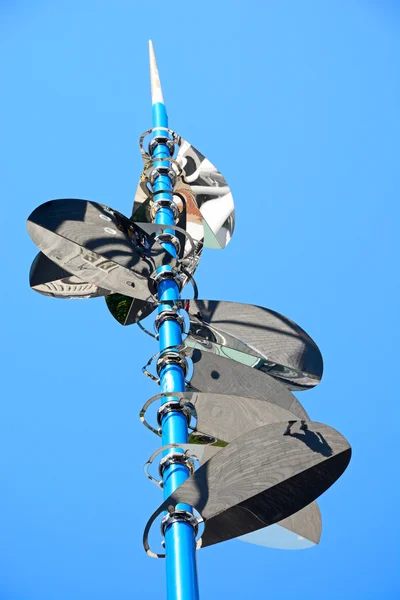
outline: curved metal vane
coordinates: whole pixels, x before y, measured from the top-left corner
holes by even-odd
[[[60,267],[40,251],[33,261],[29,275],[29,282],[32,289],[44,295],[56,298],[67,299],[83,299],[95,297],[106,296],[110,292],[91,283],[84,281]]]
[[[256,368],[273,376],[290,389],[298,390],[311,388],[318,384],[321,379],[323,371],[323,361],[318,347],[306,332],[288,318],[272,310],[256,305],[231,302],[207,300],[191,300],[187,309],[190,316],[190,336],[186,343],[190,346],[190,337],[200,342],[205,350],[230,358]]]
[[[274,400],[274,393],[276,396],[277,385],[273,388],[269,390],[268,399],[259,399],[231,394],[192,392],[179,392],[158,394],[147,401],[140,413],[140,417],[145,426],[155,433],[161,436],[161,429],[151,426],[146,419],[146,413],[150,406],[157,401],[168,399],[168,401],[179,403],[182,407],[187,406],[195,419],[195,425],[190,425],[191,432],[189,442],[199,444],[210,443],[223,447],[238,437],[256,428],[275,422],[295,421],[300,417],[281,405],[281,394]],[[309,418],[301,406],[304,417],[303,421]]]
[[[133,298],[120,294],[110,294],[105,297],[107,307],[112,315],[120,324],[125,326],[137,323],[151,314],[151,312],[155,309],[155,305],[151,303]]]
[[[310,548],[318,544],[320,540],[322,531],[322,520],[320,510],[316,501],[314,501],[301,510],[280,522],[236,538],[244,542],[271,548],[286,550],[301,550]]]
[[[189,313],[190,329],[186,342],[188,346],[200,347],[208,352],[228,358],[273,376],[289,389],[298,391],[312,388],[322,379],[323,363],[319,348],[307,333],[291,320],[276,312],[266,308],[249,304],[208,300],[182,300],[179,305]],[[125,325],[132,324],[151,313],[151,307],[140,313],[136,313],[138,307],[130,306],[131,300],[125,302],[125,312],[133,316],[118,321]]]
[[[146,413],[151,404],[164,398],[189,406],[196,419],[196,424],[189,438],[190,445],[175,445],[188,450],[199,458],[200,464],[204,464],[215,453],[241,435],[267,424],[283,421],[293,423],[298,419],[294,414],[278,405],[266,401],[230,395],[190,392],[169,394],[159,394],[147,401],[140,414],[142,422],[153,432],[161,436],[161,430],[149,425],[146,420]],[[246,542],[275,548],[290,549],[303,549],[311,547],[319,542],[322,529],[322,522],[320,512],[315,501],[297,513],[273,526],[260,529],[239,539]],[[148,460],[151,463],[158,451]]]
[[[298,419],[308,420],[308,415],[300,403],[290,391],[267,374],[229,359],[214,355],[195,347],[192,353],[193,373],[189,385],[196,391],[220,394],[229,394],[248,397],[270,402],[278,405],[294,414]]]
[[[28,231],[32,239],[46,255],[63,269],[85,281],[108,290],[143,300],[148,300],[153,297],[150,278],[157,268],[166,264],[174,266],[177,262],[152,236],[148,235],[137,225],[119,213],[103,205],[89,201],[67,199],[47,202],[35,209],[28,219]]]
[[[202,547],[218,543],[253,532],[286,519],[306,507],[328,489],[342,474],[347,467],[351,456],[351,449],[346,439],[338,432],[329,426],[315,422],[308,422],[302,430],[297,422],[293,427],[290,434],[286,436],[287,422],[272,424],[257,428],[241,436],[220,451],[193,474],[162,503],[149,520],[144,533],[144,544],[146,548],[148,532],[152,523],[159,514],[181,503],[189,504],[200,513],[205,523],[205,528],[202,538]]]
[[[221,173],[204,155],[188,142],[173,132],[168,130],[178,151],[175,161],[181,170],[174,192],[174,200],[179,207],[185,221],[185,228],[192,237],[200,241],[204,240],[204,245],[209,248],[222,249],[228,244],[233,234],[235,222],[234,205],[230,189]],[[152,196],[148,184],[148,174],[152,166],[152,160],[150,155],[141,143],[142,156],[145,166],[135,196],[132,217],[138,222],[142,221],[151,222],[152,218]],[[202,223],[203,227],[199,228]]]

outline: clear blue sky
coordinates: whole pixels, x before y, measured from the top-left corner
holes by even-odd
[[[322,497],[323,533],[320,547],[301,552],[270,550],[233,541],[198,552],[201,598],[374,599],[398,599],[399,500],[398,318],[399,236],[399,86],[400,4],[386,0],[174,2],[2,0],[0,7],[0,65],[2,246],[3,265],[1,370],[0,600],[160,599],[164,597],[164,563],[147,558],[140,543],[144,524],[162,496],[142,475],[142,465],[159,442],[138,421],[139,408],[158,388],[141,375],[141,367],[157,346],[136,328],[123,328],[107,314],[103,299],[71,302],[45,298],[28,289],[28,270],[36,251],[26,232],[25,220],[34,207],[49,199],[63,197],[90,198],[129,214],[141,166],[137,139],[151,124],[147,40],[154,39],[171,126],[208,156],[224,174],[234,192],[238,227],[226,252],[204,251],[197,277],[201,298],[233,300],[265,305],[297,321],[320,345],[326,365],[322,384],[299,397],[313,418],[338,428],[353,444],[353,460],[343,478]]]

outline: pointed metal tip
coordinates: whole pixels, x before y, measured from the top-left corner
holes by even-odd
[[[149,40],[149,46],[150,68],[151,91],[152,99],[152,104],[160,103],[164,103],[163,97],[159,75],[155,56],[153,44],[151,40]]]

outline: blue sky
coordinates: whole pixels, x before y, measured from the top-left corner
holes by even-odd
[[[143,477],[142,466],[159,442],[139,423],[138,410],[158,389],[141,375],[141,367],[157,346],[136,328],[121,328],[107,313],[103,299],[69,302],[45,298],[29,290],[28,271],[36,251],[26,232],[25,220],[35,206],[55,197],[90,198],[129,214],[141,166],[137,139],[151,124],[147,40],[154,40],[171,126],[203,152],[223,172],[234,194],[238,223],[232,242],[224,252],[205,251],[197,275],[200,297],[254,303],[279,311],[296,321],[320,344],[326,368],[321,386],[299,397],[312,417],[339,429],[353,445],[353,460],[343,477],[319,500],[323,516],[323,537],[318,548],[297,552],[272,550],[233,541],[198,552],[201,597],[266,597],[391,599],[400,596],[397,570],[400,527],[396,513],[400,499],[398,479],[398,289],[399,91],[400,8],[395,1],[383,0],[180,2],[22,1],[3,1],[0,6],[1,170],[3,280],[7,283],[1,296],[2,332],[2,385],[0,455],[2,489],[0,497],[0,600],[158,599],[164,597],[164,563],[147,558],[140,545],[144,524],[161,499],[160,492]]]

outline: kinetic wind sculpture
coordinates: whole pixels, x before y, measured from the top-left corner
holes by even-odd
[[[290,392],[311,389],[322,379],[322,357],[316,344],[299,326],[278,313],[262,307],[215,300],[199,300],[194,275],[204,247],[222,249],[229,243],[235,226],[232,193],[220,172],[197,149],[169,129],[153,48],[150,41],[150,57],[154,128],[141,135],[140,146],[144,167],[137,189],[131,217],[93,201],[66,199],[49,201],[35,209],[28,219],[28,232],[41,251],[31,265],[30,286],[40,293],[58,298],[87,298],[104,296],[109,310],[121,325],[139,324],[146,317],[154,313],[159,352],[143,370],[160,384],[162,392],[145,403],[139,416],[148,429],[162,438],[162,445],[144,465],[148,478],[164,489],[164,501],[149,519],[144,532],[144,548],[151,557],[164,557],[162,550],[149,547],[149,531],[156,518],[163,514],[161,526],[166,557],[168,598],[198,598],[195,549],[234,538],[275,548],[302,549],[318,544],[321,533],[321,518],[316,499],[341,476],[350,461],[351,448],[342,435],[326,425],[311,421],[302,405]],[[147,410],[156,401],[160,406],[152,424]],[[185,299],[189,281],[194,289],[194,299]],[[157,377],[147,369],[155,357]],[[154,460],[159,459],[158,473],[151,473]]]

